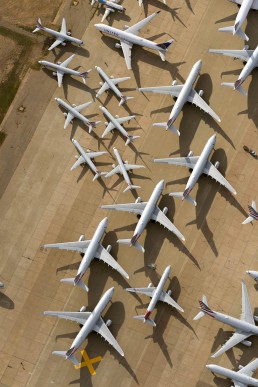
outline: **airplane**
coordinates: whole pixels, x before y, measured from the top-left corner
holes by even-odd
[[[106,82],[100,82],[101,87],[99,91],[97,92],[96,97],[99,98],[103,93],[104,92],[110,89],[115,93],[118,98],[120,98],[119,106],[121,106],[129,100],[135,98],[133,97],[129,97],[122,95],[122,94],[116,85],[121,82],[131,79],[130,77],[126,77],[120,78],[109,77],[100,67],[96,66],[95,67],[95,68],[99,74],[104,80]]]
[[[126,11],[126,8],[125,8],[119,4],[118,5],[119,0],[92,0],[90,5],[94,5],[97,1],[98,4],[104,5],[106,9],[101,21],[102,22],[109,16],[110,12],[114,12],[117,11],[121,13]]]
[[[256,204],[255,201],[252,201],[252,206],[248,205],[249,213],[249,214],[248,218],[243,221],[242,224],[246,224],[252,222],[254,220],[258,220],[258,213],[256,208]]]
[[[139,4],[139,6],[142,6],[143,4],[143,0],[138,0]],[[163,3],[166,4],[166,0],[163,0]]]
[[[246,63],[241,72],[237,80],[233,83],[223,82],[221,85],[231,88],[240,92],[242,95],[247,96],[247,92],[243,88],[241,85],[246,79],[250,74],[255,67],[258,67],[258,46],[253,50],[248,50],[249,46],[245,45],[243,50],[234,50],[212,49],[209,50],[210,53],[220,54],[231,57],[239,59]]]
[[[236,195],[236,191],[222,175],[218,170],[219,165],[218,161],[213,165],[208,159],[215,145],[216,141],[216,135],[212,135],[207,142],[203,149],[200,156],[194,156],[191,150],[187,156],[187,157],[172,158],[156,159],[153,160],[154,163],[161,163],[174,164],[178,166],[184,166],[193,170],[187,182],[184,192],[180,192],[170,193],[169,196],[179,197],[183,200],[185,199],[196,206],[197,204],[196,202],[190,195],[191,190],[193,189],[199,178],[202,174],[206,174],[214,179],[226,188],[233,194]]]
[[[57,62],[57,64],[48,61],[42,60],[38,61],[38,63],[44,67],[49,67],[49,68],[54,70],[53,75],[57,76],[58,86],[61,87],[64,74],[72,75],[76,76],[80,76],[85,84],[86,84],[86,79],[88,75],[91,70],[85,71],[86,72],[81,72],[68,68],[67,67],[72,60],[74,58],[75,54],[73,54],[63,62]]]
[[[138,37],[138,34],[143,27],[147,24],[155,17],[161,12],[159,10],[141,21],[130,27],[126,26],[126,30],[122,30],[103,24],[95,24],[95,26],[99,31],[121,41],[115,44],[115,48],[121,48],[123,52],[128,70],[132,69],[131,64],[131,51],[134,44],[151,49],[158,51],[162,60],[165,61],[166,55],[167,50],[174,40],[172,39],[160,44],[156,43],[144,38]]]
[[[185,84],[181,85],[177,85],[177,80],[173,81],[172,86],[161,86],[155,87],[139,88],[138,90],[142,92],[151,92],[156,93],[167,94],[177,98],[177,100],[171,111],[169,119],[166,123],[155,123],[154,126],[158,126],[163,127],[167,130],[174,131],[179,137],[180,133],[173,125],[178,116],[186,102],[190,102],[206,112],[213,118],[219,122],[221,122],[219,117],[209,106],[202,98],[203,94],[203,90],[200,90],[198,94],[194,89],[193,86],[201,70],[202,65],[202,61],[198,60],[193,66],[186,80]]]
[[[74,145],[80,154],[81,155],[80,157],[76,156],[77,160],[71,168],[71,171],[78,167],[79,165],[83,164],[87,164],[90,168],[95,174],[93,178],[93,182],[94,181],[100,177],[106,175],[106,172],[99,172],[95,165],[92,161],[91,159],[95,158],[95,157],[103,155],[109,153],[105,151],[101,152],[92,152],[91,150],[87,149],[86,153],[84,150],[78,142],[77,140],[73,139],[72,140],[72,141]]]
[[[206,369],[207,368],[213,373],[215,373],[230,379],[233,381],[235,387],[237,387],[258,386],[258,379],[253,378],[252,376],[255,371],[258,367],[258,358],[257,358],[245,366],[239,366],[239,371],[234,371],[230,370],[227,368],[223,367],[213,364],[206,365]]]
[[[50,46],[48,50],[51,50],[61,44],[61,45],[65,46],[67,41],[74,43],[81,46],[84,45],[83,41],[79,39],[72,37],[70,32],[67,31],[65,18],[62,19],[62,24],[60,32],[58,32],[49,28],[44,27],[41,22],[41,18],[38,18],[36,27],[33,31],[33,33],[34,33],[40,30],[45,32],[56,37],[56,39],[54,43]]]
[[[0,284],[0,289],[3,289],[5,286],[1,281]]]
[[[258,271],[246,271],[247,274],[257,282],[258,282]]]
[[[126,137],[126,141],[125,146],[129,145],[132,141],[138,138],[140,138],[140,136],[135,136],[129,135],[125,129],[123,128],[121,124],[128,121],[136,117],[134,116],[120,117],[116,115],[115,117],[104,107],[103,106],[99,106],[99,107],[105,115],[106,115],[110,122],[109,123],[105,122],[106,128],[102,135],[103,139],[111,130],[116,129],[125,137]]]
[[[199,301],[201,311],[194,317],[194,320],[198,320],[207,314],[212,317],[216,320],[235,328],[235,332],[221,348],[214,354],[210,357],[215,358],[219,356],[236,345],[240,343],[244,344],[246,346],[250,347],[252,343],[246,339],[253,335],[258,335],[258,327],[256,326],[254,321],[258,321],[258,317],[254,316],[253,315],[250,304],[246,286],[245,282],[242,279],[242,309],[241,318],[239,319],[211,310],[208,305],[207,299],[204,294],[201,301]]]
[[[229,32],[234,34],[232,35],[237,35],[243,39],[244,40],[248,41],[249,37],[245,34],[241,28],[242,25],[248,14],[250,9],[253,9],[258,10],[258,1],[256,0],[230,0],[230,1],[239,5],[240,5],[240,8],[237,14],[237,16],[235,21],[234,26],[219,28],[219,30],[217,31],[224,32]]]
[[[81,329],[77,335],[68,351],[53,351],[52,354],[62,357],[71,361],[75,365],[80,365],[74,354],[78,348],[82,345],[83,341],[86,339],[90,332],[94,331],[99,334],[111,345],[112,345],[121,356],[125,356],[123,351],[114,337],[108,328],[112,324],[111,320],[104,321],[101,315],[103,311],[111,300],[114,292],[114,286],[106,291],[92,312],[87,312],[85,306],[82,307],[79,312],[69,312],[47,311],[43,312],[45,316],[56,316],[59,318],[77,322],[81,325],[83,325]]]
[[[86,291],[89,291],[88,287],[83,283],[82,278],[89,266],[93,259],[96,258],[102,261],[110,266],[117,271],[123,276],[128,279],[130,279],[128,275],[125,271],[110,254],[111,249],[111,245],[108,245],[105,249],[100,242],[104,234],[107,227],[108,222],[108,218],[106,216],[99,224],[91,240],[85,240],[84,234],[80,236],[79,241],[51,244],[46,244],[41,246],[42,249],[49,248],[59,249],[64,250],[79,251],[82,257],[82,260],[78,269],[77,274],[75,278],[71,278],[61,279],[61,282],[71,283],[81,288]]]
[[[132,185],[127,171],[128,171],[141,168],[145,168],[145,167],[141,165],[137,165],[129,164],[128,161],[123,162],[118,150],[114,147],[113,146],[114,153],[118,162],[118,165],[113,164],[112,167],[113,167],[112,171],[111,171],[105,175],[105,178],[110,177],[117,173],[118,173],[122,174],[127,184],[127,186],[124,190],[123,192],[127,192],[129,190],[140,188],[142,188],[140,186]]]
[[[101,123],[101,121],[97,121],[95,122],[90,120],[80,113],[83,109],[87,108],[88,106],[92,104],[92,102],[88,102],[77,106],[74,104],[71,106],[60,98],[55,98],[58,104],[68,111],[68,113],[62,113],[64,114],[66,118],[64,126],[65,130],[71,122],[72,123],[74,118],[76,118],[83,122],[87,127],[88,125],[89,133],[91,133],[93,128],[95,128],[97,124]]]
[[[171,270],[171,266],[167,266],[163,273],[158,285],[155,289],[150,282],[147,288],[127,288],[124,290],[131,292],[142,294],[146,295],[152,298],[148,307],[144,315],[134,316],[133,318],[147,323],[155,327],[156,323],[150,317],[151,313],[155,307],[157,302],[160,301],[164,302],[170,305],[183,313],[184,311],[170,296],[172,291],[170,290],[166,293],[163,289],[164,285],[168,278]]]
[[[135,247],[140,251],[144,253],[145,249],[140,244],[137,240],[138,240],[145,228],[148,222],[151,220],[158,222],[163,226],[173,233],[179,238],[183,241],[185,241],[184,237],[171,221],[167,218],[166,214],[169,208],[165,207],[161,211],[157,205],[157,202],[161,195],[165,185],[165,181],[161,180],[156,186],[147,202],[142,202],[140,196],[136,199],[135,203],[119,204],[109,205],[103,205],[99,207],[103,209],[132,212],[140,216],[140,218],[136,226],[135,230],[131,239],[123,239],[117,240],[117,243],[128,244]]]

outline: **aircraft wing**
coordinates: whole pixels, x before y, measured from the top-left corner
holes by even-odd
[[[183,85],[173,85],[171,86],[161,86],[155,87],[139,88],[138,90],[142,92],[150,92],[155,93],[172,95],[176,97],[178,97],[183,87]]]
[[[159,299],[161,301],[170,305],[178,310],[182,312],[184,312],[184,310],[179,306],[180,305],[176,303],[166,292],[162,291],[161,295]]]
[[[213,358],[215,358],[219,356],[236,345],[240,343],[244,340],[245,340],[252,335],[252,334],[241,331],[236,331],[229,339],[216,353],[211,356]]]
[[[139,203],[135,203],[121,204],[108,205],[104,205],[100,206],[100,208],[105,209],[121,211],[130,212],[141,215],[143,211],[146,206],[147,202],[143,202]]]
[[[252,377],[253,374],[258,367],[258,360],[257,358],[251,362],[244,367],[239,370],[238,373],[246,375],[250,377]]]
[[[64,61],[61,63],[62,68],[63,67],[67,67],[70,63],[74,57],[76,55],[74,54],[72,55]]]
[[[110,78],[112,77],[109,78],[110,82],[111,82],[115,85],[117,85],[119,83],[130,79],[130,77],[116,78]],[[110,87],[109,86],[107,83],[108,82],[105,82],[97,93],[99,97],[100,96],[106,91],[109,90]]]
[[[67,34],[66,21],[64,17],[62,20],[62,23],[60,33],[65,34]]]
[[[51,244],[47,244],[40,246],[44,249],[45,248],[54,248],[64,250],[78,251],[84,253],[88,247],[90,242],[90,240],[85,240],[87,241],[80,241],[70,242]]]
[[[116,118],[117,122],[121,124],[123,124],[125,122],[129,121],[134,118],[135,118],[134,114],[133,116],[121,117]]]
[[[111,8],[106,8],[103,16],[101,20],[102,23],[106,18],[107,18],[111,11]]]
[[[124,168],[125,166],[126,171],[128,171],[136,169],[145,168],[143,165],[136,165],[124,163]]]
[[[221,120],[219,117],[210,107],[196,91],[192,88],[192,89],[189,95],[188,96],[187,100],[201,109],[207,113],[216,120],[216,121],[221,122]]]
[[[79,112],[84,109],[88,107],[88,106],[92,104],[91,100],[90,102],[85,103],[77,106],[74,106],[74,109]]]
[[[113,84],[117,85],[117,84],[127,80],[129,80],[132,78],[128,77],[123,77],[119,78],[110,78],[110,80]]]
[[[193,169],[199,158],[199,156],[193,156],[189,157],[186,157],[172,158],[156,159],[152,160],[156,163],[162,163],[173,164],[179,166],[184,166],[190,169]]]
[[[88,157],[92,159],[93,158],[103,155],[109,153],[105,151],[100,151],[102,152],[88,152],[86,153]]]
[[[54,43],[48,48],[49,51],[55,48],[59,45],[64,42],[64,39],[59,38],[57,39],[56,39]]]
[[[102,135],[102,138],[106,136],[109,132],[115,128],[115,127],[112,122],[109,122],[109,123],[106,128]]]
[[[105,91],[109,90],[109,86],[106,81],[102,86],[97,93],[98,97],[102,95]]]
[[[132,69],[131,64],[131,52],[133,45],[133,44],[124,40],[121,40],[121,46],[126,63],[127,67],[129,70]]]
[[[210,49],[209,51],[210,53],[221,54],[225,56],[229,56],[235,58],[237,58],[243,61],[248,61],[248,60],[251,56],[253,54],[254,50],[228,50]]]
[[[58,85],[60,88],[62,84],[63,76],[64,74],[62,72],[58,71],[57,72],[57,77]]]
[[[102,245],[99,245],[99,246],[95,254],[95,257],[112,267],[113,269],[117,271],[124,277],[128,279],[129,279],[129,276],[125,271],[118,263],[110,254]]]
[[[120,167],[118,164],[117,166],[110,171],[110,172],[105,175],[105,179],[107,177],[110,177],[114,175],[115,174],[121,173]]]
[[[67,114],[64,126],[64,129],[66,129],[73,119],[74,117],[74,115],[69,112],[67,113],[69,114]]]
[[[91,312],[66,312],[50,311],[46,311],[45,310],[44,315],[51,316],[55,316],[59,318],[67,320],[74,321],[82,325],[84,325],[84,324],[90,316],[91,314]]]
[[[242,279],[242,307],[241,320],[242,320],[249,323],[253,325],[255,325],[254,318],[253,320],[253,315],[250,303],[246,286],[245,282]]]
[[[111,333],[107,326],[101,317],[100,317],[93,329],[96,332],[102,336],[108,343],[114,347],[121,356],[124,356],[124,352],[123,351],[114,337]]]
[[[130,292],[135,293],[143,294],[147,296],[152,298],[154,293],[156,289],[156,287],[146,287],[144,288],[126,288],[125,290]]]
[[[208,160],[206,165],[203,171],[203,173],[208,175],[214,179],[222,185],[226,187],[232,194],[236,195],[236,191],[222,175],[214,165]]]
[[[151,217],[153,220],[159,223],[170,231],[172,232],[179,238],[183,241],[185,241],[185,238],[172,222],[168,219],[166,215],[156,206],[154,211]]]
[[[86,162],[83,156],[80,156],[76,161],[71,168],[71,170],[73,170],[77,168],[79,166],[84,163],[86,163]]]
[[[126,32],[136,35],[138,35],[138,34],[142,28],[146,25],[155,17],[161,12],[159,11],[157,12],[156,12],[144,19],[130,27],[126,29]]]

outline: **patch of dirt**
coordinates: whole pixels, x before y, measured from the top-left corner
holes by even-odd
[[[1,49],[0,64],[0,87],[3,82],[5,82],[8,76],[16,62],[17,58],[20,54],[21,53],[21,49],[20,45],[16,43],[13,39],[3,36],[0,35],[0,45]]]

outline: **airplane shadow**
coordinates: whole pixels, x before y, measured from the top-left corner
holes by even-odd
[[[6,295],[4,293],[0,292],[0,307],[11,310],[12,309],[14,309],[15,305],[13,301]]]
[[[223,18],[216,21],[215,24],[226,22],[231,21],[235,21],[237,14],[238,13],[235,13],[229,16],[227,16]]]

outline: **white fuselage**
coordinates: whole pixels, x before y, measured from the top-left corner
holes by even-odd
[[[80,72],[57,64],[43,60],[37,62],[43,66],[48,67],[54,70],[56,70],[56,72],[67,74],[71,75],[80,76]]]
[[[220,366],[213,364],[205,366],[212,372],[215,373],[230,379],[234,381],[235,382],[239,382],[242,386],[242,384],[248,386],[253,386],[257,387],[258,385],[258,380],[247,375],[243,373],[236,372]]]
[[[76,275],[80,274],[80,278],[83,276],[89,266],[91,262],[94,258],[97,250],[99,246],[100,242],[107,227],[108,222],[108,218],[106,216],[99,224],[90,242],[81,262]]]
[[[117,95],[117,97],[121,98],[122,97],[122,93],[120,91],[116,86],[110,79],[107,75],[100,67],[96,66],[95,67],[96,69],[100,75],[104,80],[112,91]],[[98,93],[96,96],[98,97]],[[130,79],[129,76],[128,79]]]
[[[250,74],[254,68],[258,66],[258,46],[257,46],[250,58],[248,60],[241,72],[236,83],[239,85],[237,86],[241,85]]]
[[[81,346],[83,342],[87,337],[89,333],[93,330],[103,311],[106,307],[108,303],[112,298],[112,296],[114,292],[114,287],[113,287],[108,290],[105,293],[99,301],[98,303],[83,326],[73,342],[71,346],[70,351],[72,348],[72,354]]]
[[[124,166],[123,160],[122,160],[118,150],[114,147],[114,149],[113,147],[114,153],[117,159],[120,169],[121,172],[126,182],[130,187],[131,183],[131,182],[129,178],[128,174]]]
[[[213,316],[216,320],[221,322],[234,328],[238,331],[242,332],[247,333],[251,336],[252,335],[258,335],[258,328],[257,326],[242,320],[218,312],[214,312]]]
[[[257,282],[258,282],[258,271],[246,271],[247,274]]]
[[[253,1],[254,0],[243,0],[237,15],[234,26],[234,30],[233,34],[234,36],[240,27],[241,29],[241,26],[245,20],[251,8]]]
[[[90,168],[95,174],[99,172],[98,171],[96,167],[89,156],[87,155],[87,151],[86,153],[78,142],[77,140],[73,139],[72,140],[72,141],[75,146],[87,164]],[[88,251],[90,249],[87,249],[87,253]],[[97,233],[98,229],[97,230],[95,234]],[[92,240],[91,243],[93,240],[92,238]]]
[[[78,39],[66,34],[64,34],[60,32],[53,30],[49,28],[44,27],[39,29],[50,34],[57,38],[68,41],[75,43],[79,45],[83,45],[84,44],[82,40]]]
[[[87,125],[89,125],[89,120],[79,112],[73,107],[70,105],[66,103],[66,102],[59,98],[55,98],[55,99],[59,105],[60,105],[69,112],[72,116],[77,118]]]
[[[195,82],[197,77],[200,72],[202,64],[202,63],[201,59],[199,61],[195,63],[190,72],[186,80],[186,81],[181,90],[176,101],[175,105],[174,105],[170,115],[169,120],[170,125],[173,124],[176,119],[181,111],[185,103],[187,102],[189,94],[190,94],[193,87],[194,82]]]
[[[111,116],[113,115],[105,108],[106,107],[100,106],[100,108],[105,115],[106,115],[109,120],[115,127],[120,133],[128,139],[130,137],[126,130],[123,128],[121,124],[117,121],[115,117]],[[103,136],[102,137],[103,139]]]
[[[215,145],[216,141],[216,135],[213,135],[207,142],[196,164],[195,165],[186,185],[186,186],[185,190],[189,190],[188,194],[193,188],[201,175],[202,174],[207,162],[210,155]]]
[[[134,234],[132,239],[132,243],[133,245],[140,236],[144,230],[152,215],[154,211],[161,194],[164,188],[164,184],[165,184],[164,180],[161,180],[156,186],[153,191],[143,211],[135,229]]]
[[[147,309],[145,315],[146,320],[155,307],[157,302],[159,301],[162,291],[163,293],[163,288],[167,280],[171,270],[171,266],[167,266],[163,273],[158,285],[155,290],[152,298]]]

